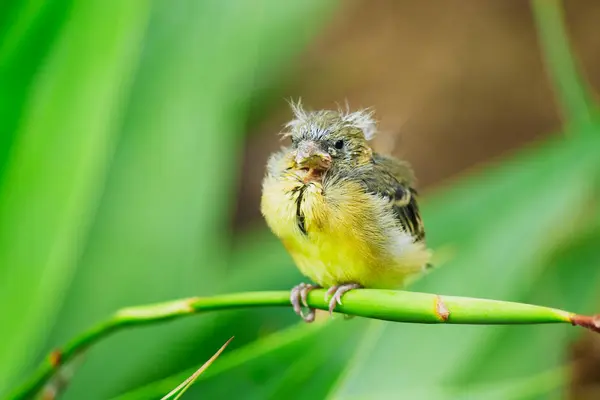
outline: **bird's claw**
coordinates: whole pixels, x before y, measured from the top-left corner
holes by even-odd
[[[314,321],[315,317],[315,309],[308,307],[307,297],[309,292],[314,289],[319,288],[319,286],[314,285],[310,284],[302,283],[292,288],[290,295],[290,301],[293,307],[295,313],[300,316],[304,321],[309,323]],[[308,308],[307,314],[303,313],[302,306]]]
[[[299,299],[299,293],[300,289],[298,285],[291,289],[290,296],[290,301],[292,305],[293,309],[296,314],[300,315],[302,311],[301,309],[301,305]]]
[[[327,301],[329,296],[332,296],[329,302],[329,311],[330,315],[332,314],[338,304],[342,306],[342,301],[341,299],[344,294],[349,291],[355,289],[361,288],[361,285],[354,283],[348,283],[350,284],[345,284],[333,286],[328,289],[325,295],[325,300]]]

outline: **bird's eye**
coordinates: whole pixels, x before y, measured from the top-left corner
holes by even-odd
[[[335,142],[334,145],[336,149],[342,149],[344,145],[344,144],[343,140],[339,140]]]

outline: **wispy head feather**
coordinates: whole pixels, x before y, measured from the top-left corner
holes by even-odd
[[[293,99],[291,99],[288,101],[291,108],[296,119],[300,120],[304,120],[307,118],[308,114],[304,109],[302,104],[302,100],[303,99],[299,98],[298,99],[295,103]]]
[[[350,112],[349,109],[348,104],[346,104],[346,111],[339,110],[341,119],[348,125],[360,129],[364,134],[367,141],[373,139],[377,131],[376,124],[376,120],[372,117],[374,117],[374,111],[368,108],[354,112]]]
[[[287,101],[291,108],[295,118],[284,125],[287,128],[291,131],[283,132],[280,134],[285,138],[291,136],[293,133],[294,128],[306,122],[308,118],[308,113],[303,109],[302,102],[301,98],[298,98],[298,101],[295,102],[292,98]]]
[[[376,133],[376,122],[374,118],[374,110],[367,108],[367,109],[351,112],[348,102],[346,100],[344,109],[338,105],[337,117],[332,120],[328,118],[330,125],[327,130],[335,131],[347,127],[351,127],[359,129],[362,131],[366,140],[372,140]],[[285,125],[288,131],[282,133],[284,138],[293,135],[295,131],[304,127],[315,130],[323,130],[319,127],[315,126],[315,121],[321,120],[324,115],[331,115],[334,111],[307,111],[303,108],[301,98],[297,102],[289,99],[289,103],[295,118]]]

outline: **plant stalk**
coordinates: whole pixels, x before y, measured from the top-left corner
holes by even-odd
[[[600,332],[600,317],[583,316],[557,309],[520,303],[462,297],[446,296],[414,292],[370,289],[358,289],[346,293],[343,298],[343,304],[337,306],[336,311],[344,314],[397,322],[432,324],[440,323],[493,325],[500,324],[524,324],[567,323],[584,327],[596,332]],[[63,347],[52,352],[25,384],[7,397],[9,399],[30,399],[36,395],[62,366],[94,344],[120,329],[163,322],[203,312],[252,307],[290,306],[290,291],[264,291],[228,294],[211,297],[197,297],[156,304],[125,308],[117,312],[108,320],[83,333]],[[325,298],[325,290],[320,289],[309,292],[308,305],[314,309],[328,310],[328,302]]]

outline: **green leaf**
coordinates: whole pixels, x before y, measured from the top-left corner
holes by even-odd
[[[0,2],[0,85],[3,94],[0,98],[0,177],[4,175],[8,156],[14,141],[19,132],[19,126],[28,107],[28,103],[35,94],[35,84],[37,76],[44,67],[48,54],[54,47],[56,41],[59,37],[70,11],[72,0],[58,0],[50,2],[35,0],[29,0],[24,2],[11,0]]]
[[[550,328],[545,330],[538,326],[528,326],[517,329],[500,329],[480,351],[478,356],[458,370],[458,380],[464,384],[516,378],[537,372],[550,367],[563,365],[569,358],[568,346],[573,339],[581,335],[581,331]],[[597,250],[597,244],[600,239],[600,225],[596,219],[589,228],[573,234],[569,241],[549,255],[545,262],[547,266],[538,278],[534,286],[519,295],[523,300],[540,304],[551,304],[578,310],[584,313],[598,313],[596,292],[600,286],[600,255]]]
[[[133,65],[147,18],[146,2],[125,2],[109,8],[101,0],[77,3],[73,16],[63,28],[42,73],[36,78],[13,145],[0,191],[0,301],[11,306],[0,315],[0,325],[11,329],[3,329],[0,338],[0,391],[16,378],[39,348],[42,340],[48,333],[74,272],[86,238],[86,231],[93,218],[117,137],[116,122],[120,119],[123,91],[129,86]],[[105,25],[106,18],[114,21],[114,26]]]

